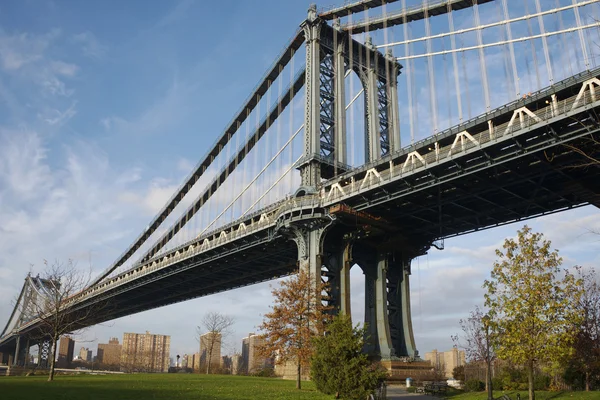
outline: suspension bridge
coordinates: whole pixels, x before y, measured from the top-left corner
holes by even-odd
[[[587,205],[600,206],[600,169],[591,161],[600,159],[600,79],[594,35],[598,36],[598,1],[539,1],[475,0],[363,0],[328,9],[311,6],[305,19],[220,136],[158,214],[124,252],[83,290],[65,301],[62,313],[77,319],[81,328],[127,315],[284,276],[299,268],[330,283],[328,300],[337,312],[350,313],[350,268],[357,264],[365,274],[365,320],[369,338],[364,351],[381,360],[419,357],[411,324],[410,291],[411,261],[434,247],[443,249],[444,239]],[[52,343],[41,334],[40,318],[27,310],[52,294],[53,283],[28,274],[11,316],[0,336],[1,363],[24,364],[31,346],[39,345],[43,364]],[[105,313],[88,312],[101,305]]]

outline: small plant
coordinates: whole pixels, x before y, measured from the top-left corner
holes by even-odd
[[[465,386],[465,390],[469,392],[477,392],[485,390],[485,383],[477,379],[471,379],[466,381]]]

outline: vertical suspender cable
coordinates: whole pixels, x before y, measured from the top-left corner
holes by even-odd
[[[443,65],[445,81],[445,92],[443,93],[449,94],[451,90],[449,81],[447,60],[446,53],[442,56],[443,58]],[[444,95],[447,105],[447,110],[448,116],[447,114],[448,126],[454,125],[452,118],[451,103],[448,98]],[[446,52],[445,51],[445,42],[442,38],[442,51]]]
[[[281,144],[282,138],[282,119],[283,119],[281,102],[282,102],[283,76],[283,68],[280,64],[279,68],[278,97],[277,95],[278,106],[277,129],[277,138],[276,145],[279,149]],[[275,165],[278,175],[282,170],[282,157],[280,156],[277,161]],[[276,193],[276,198],[280,200],[282,193],[283,185],[279,184]]]
[[[534,90],[533,91],[541,89],[542,87],[539,71],[539,67],[537,59],[537,54],[535,46],[535,39],[529,39],[530,44],[533,58],[535,73],[536,71],[536,82],[537,86],[533,90],[530,86],[530,91]],[[533,34],[531,24],[531,18],[527,18],[528,33],[530,37],[534,35]],[[528,4],[528,0],[523,0],[524,2],[526,15],[529,15]]]
[[[564,71],[562,78],[569,76],[573,76],[574,74],[573,70],[572,59],[570,56],[570,48],[567,42],[567,33],[560,34],[562,47],[560,52],[567,55],[569,71]],[[558,30],[564,30],[564,23],[562,17],[563,12],[557,12],[557,18]],[[560,7],[560,0],[555,0],[556,9]],[[563,67],[564,70],[567,67]]]
[[[293,90],[288,93],[290,97],[289,102],[289,137],[292,137],[293,132],[294,120],[294,107],[295,109]],[[294,63],[295,57],[295,51],[292,51],[290,61],[290,88],[293,84],[295,71]],[[288,160],[290,167],[293,162],[294,141],[290,145]],[[288,175],[288,181],[287,190],[293,189],[293,177],[290,172]]]
[[[238,184],[239,180],[239,175],[241,168],[238,163],[239,163],[239,160],[236,154],[236,169],[233,175],[233,186],[236,187],[241,186]],[[236,132],[235,134],[236,136],[236,144],[235,146],[236,152],[239,152],[239,141],[241,134],[240,129],[241,125],[238,121]],[[230,218],[232,221],[236,219],[237,219],[236,209],[235,205],[232,209],[231,213]],[[235,202],[238,203],[239,205],[239,202]]]
[[[482,29],[480,28],[479,7],[477,0],[473,0],[473,6],[475,21],[478,44],[480,46],[478,52],[480,64],[481,76],[485,106],[486,108],[486,112],[490,111],[490,101],[487,71],[485,60],[485,53],[483,47]]]
[[[410,130],[411,144],[415,143],[414,142],[415,136],[413,119],[414,119],[413,113],[412,90],[413,88],[411,76],[412,74],[412,61],[409,59],[407,60],[408,66],[406,73],[405,72],[407,85],[408,109]],[[406,0],[402,0],[403,24],[404,37],[405,45],[404,44],[405,51],[405,55],[407,58],[411,55],[410,50],[408,23],[406,13],[407,13],[406,4]]]
[[[577,0],[572,0],[573,5],[575,5],[574,10],[575,17],[578,30],[579,37],[586,70],[589,70],[590,66],[589,62],[589,58],[587,48],[581,27],[582,26],[581,21],[579,9],[577,5]]]
[[[463,76],[467,106],[468,118],[471,119],[472,117],[471,103],[470,92],[470,85],[467,72],[466,65],[466,61],[465,52],[464,50],[460,53],[462,53],[462,57],[461,61],[462,61]],[[464,47],[464,44],[461,38],[461,47]]]
[[[245,166],[243,174],[243,184],[246,185],[247,179],[247,174],[251,168],[251,157],[248,151],[248,140],[250,136],[250,116],[248,110],[245,121],[246,127],[245,150],[245,154],[247,154],[244,161],[245,162]],[[242,196],[242,210],[244,209],[245,199],[251,196],[250,190],[248,191],[246,196]]]
[[[515,89],[513,85],[513,79],[511,79],[510,60],[510,54],[508,49],[507,44],[502,45],[503,61],[503,65],[504,73],[508,90],[508,99],[504,102],[507,103],[513,99],[512,94],[515,93]],[[501,41],[506,42],[505,30],[501,28],[499,29],[500,33]],[[496,1],[498,15],[501,16],[502,14],[502,7],[500,3]]]
[[[591,50],[590,48],[589,59],[589,64],[593,67],[595,68],[596,66],[596,61],[593,50],[594,46],[592,46]],[[593,43],[591,36],[591,29],[585,29],[585,34],[587,38],[587,42],[588,44]]]
[[[254,163],[252,176],[255,176],[260,169],[259,166],[259,152],[258,150],[259,146],[257,142],[253,150],[254,152]],[[262,98],[262,96],[257,96],[257,105],[255,110],[256,114],[256,125],[255,129],[258,130],[260,125],[260,119],[261,111],[260,113]],[[252,202],[258,198],[259,194],[259,185],[257,181],[252,185],[254,186],[253,190]]]
[[[538,22],[540,30],[541,37],[547,70],[549,83],[552,85],[554,82],[552,66],[546,36],[544,36],[545,32],[544,20],[542,15],[538,15]],[[542,10],[541,9],[540,0],[535,0],[535,4],[537,13],[540,14]]]
[[[458,111],[459,123],[462,123],[463,119],[462,110],[461,91],[459,79],[458,63],[457,59],[456,46],[456,39],[454,29],[453,15],[450,2],[447,7],[448,21],[450,31],[450,35],[452,52],[453,68],[455,89],[456,95],[456,99]]]
[[[269,79],[268,84],[267,95],[266,108],[265,106],[266,114],[266,122],[265,141],[266,149],[265,154],[268,156],[264,159],[269,159],[271,155],[270,139],[273,133],[270,129],[271,128],[270,113],[268,112],[271,108],[271,101],[272,83]],[[267,170],[262,179],[262,185],[259,185],[258,189],[261,194],[262,190],[261,186],[266,186],[270,184],[267,179],[269,175]],[[267,198],[267,202],[270,202],[271,196],[271,192]],[[262,162],[260,165],[262,169]]]
[[[505,26],[506,26],[506,30],[507,36],[509,43],[509,49],[511,60],[513,72],[514,85],[515,89],[515,97],[518,98],[520,97],[520,90],[518,70],[517,68],[514,50],[514,47],[512,41],[512,33],[510,23],[507,22]],[[509,19],[507,0],[502,0],[503,7],[505,20]]]
[[[437,98],[436,94],[435,75],[433,61],[433,57],[429,55],[427,56],[428,72],[428,80],[430,99],[430,106],[432,117],[434,134],[438,134]],[[428,54],[433,53],[431,39],[429,38],[431,35],[431,26],[428,13],[428,0],[423,0],[424,17],[425,29],[427,38],[426,43],[426,50]]]
[[[351,107],[350,112],[350,150],[351,156],[350,158],[352,167],[356,165],[355,146],[355,112],[354,107]],[[348,36],[349,38],[348,43],[348,47],[350,67],[352,70],[354,67],[354,54],[352,50],[352,30],[350,29]],[[356,79],[351,79],[350,84],[350,93],[354,93],[354,80]],[[352,12],[348,10],[348,20],[350,27],[352,24]],[[358,60],[359,65],[361,60]],[[358,69],[360,71],[360,65]],[[359,78],[360,81],[360,75]]]

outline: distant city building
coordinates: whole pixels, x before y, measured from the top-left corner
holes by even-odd
[[[121,364],[121,358],[122,346],[119,342],[118,338],[111,338],[107,344],[98,344],[97,357],[98,363],[109,366],[116,366]]]
[[[121,369],[127,372],[168,372],[169,364],[170,336],[164,335],[150,334],[147,330],[145,334],[131,333],[124,333],[121,356]]]
[[[232,357],[232,366],[231,373],[235,375],[243,374],[245,372],[244,369],[244,361],[242,355],[243,354],[234,354]]]
[[[187,368],[190,366],[191,360],[192,357],[190,355],[186,354],[184,354],[181,358],[181,368]]]
[[[431,352],[425,353],[425,360],[430,361],[431,365],[439,371],[444,374],[445,377],[450,378],[453,376],[453,368],[466,364],[466,359],[465,352],[454,347],[452,350],[444,352],[438,352],[436,348]]]
[[[74,351],[75,341],[68,336],[64,336],[60,338],[59,346],[58,359],[57,363],[57,367],[62,368],[67,368],[71,366],[71,363],[74,357]]]
[[[200,336],[200,366],[202,369],[206,369],[208,363],[210,363],[211,369],[219,368],[221,363],[221,340],[222,338],[220,333],[213,332],[209,332]],[[207,359],[210,355],[210,360]]]
[[[242,370],[246,373],[251,374],[269,366],[273,366],[273,360],[269,358],[263,357],[258,353],[258,347],[264,345],[265,339],[262,338],[254,333],[249,333],[248,337],[243,338],[242,343]]]
[[[192,363],[191,368],[195,371],[199,371],[200,369],[200,354],[201,353],[197,352],[193,354],[192,359]]]
[[[225,370],[226,371],[231,371],[232,367],[232,357],[226,355],[221,357],[221,369]]]
[[[83,346],[80,350],[78,359],[82,361],[92,362],[92,350],[87,349],[89,348],[83,348]]]

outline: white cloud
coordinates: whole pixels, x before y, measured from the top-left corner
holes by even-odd
[[[93,33],[89,31],[86,31],[72,36],[72,41],[79,44],[83,53],[88,57],[96,59],[100,59],[104,57],[108,51],[108,47],[100,42]]]
[[[71,77],[75,75],[79,71],[79,67],[77,65],[60,61],[52,61],[50,64],[52,70],[56,73],[60,75]]]
[[[42,59],[45,51],[54,39],[60,35],[60,30],[53,30],[43,35],[33,35],[25,33],[10,35],[4,34],[0,35],[0,59],[5,70],[12,71],[19,70],[24,66],[38,61]]]
[[[77,102],[73,102],[69,108],[63,111],[55,109],[49,110],[46,113],[38,115],[41,119],[50,125],[62,125],[72,118],[76,113],[76,109],[75,109]]]

